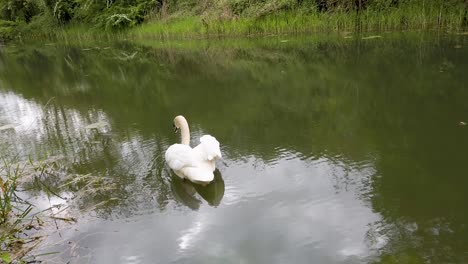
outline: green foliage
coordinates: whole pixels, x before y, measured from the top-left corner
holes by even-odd
[[[121,29],[137,25],[143,22],[147,13],[157,10],[162,4],[156,0],[113,0],[101,1],[79,0],[45,0],[40,2],[32,0],[0,0],[0,19],[8,21],[24,22],[28,24],[32,22],[49,24],[52,18],[56,24],[63,25],[72,22],[79,24],[87,24],[92,25],[98,28],[112,30]],[[37,17],[43,17],[39,20]]]
[[[7,252],[4,252],[0,253],[0,260],[1,260],[5,263],[9,263],[11,262],[11,258],[9,253]]]
[[[31,0],[0,0],[0,19],[8,20],[13,21],[20,21],[29,22],[32,17],[40,13],[40,10],[37,1]]]
[[[17,25],[17,23],[10,21],[0,20],[0,42],[5,41],[7,41],[13,39],[15,34],[16,34],[16,30],[15,29]]]
[[[243,13],[249,6],[249,1],[247,0],[234,0],[230,2],[229,5],[230,8],[234,14],[239,15]]]
[[[71,0],[58,0],[58,2],[57,0],[53,6],[49,6],[49,10],[51,10],[54,18],[59,22],[61,23],[65,23],[69,21],[73,18],[75,9],[76,5],[77,6],[76,2],[75,2]]]
[[[155,0],[134,0],[126,1],[122,0],[112,1],[89,1],[77,0],[77,5],[75,8],[76,14],[75,18],[78,22],[92,24],[100,28],[104,28],[110,30],[117,30],[137,25],[143,22],[146,15],[152,10],[156,9],[161,4]]]

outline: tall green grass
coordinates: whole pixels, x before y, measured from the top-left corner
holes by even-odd
[[[382,11],[367,9],[360,12],[353,11],[349,12],[342,11],[330,12],[313,12],[305,13],[300,10],[283,11],[258,18],[252,17],[243,17],[225,20],[194,17],[175,18],[167,21],[153,21],[127,31],[129,37],[143,38],[147,37],[164,38],[194,38],[220,36],[243,36],[273,34],[308,33],[313,32],[340,31],[380,31],[441,29],[454,31],[463,29],[464,9],[456,6],[450,7],[431,4],[425,5],[408,4],[395,8],[390,8]]]

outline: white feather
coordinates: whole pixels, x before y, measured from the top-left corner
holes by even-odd
[[[198,151],[202,157],[202,158],[212,161],[210,160],[218,159],[222,158],[220,148],[220,144],[216,139],[216,138],[210,135],[205,135],[200,138],[200,144],[194,148],[194,149]]]
[[[172,144],[167,150],[165,154],[165,157],[166,161],[171,169],[176,170],[180,170],[184,167],[187,167],[196,166],[196,160],[192,149],[190,146],[181,144]]]

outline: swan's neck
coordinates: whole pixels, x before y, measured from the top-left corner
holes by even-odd
[[[189,127],[187,122],[185,121],[186,122],[182,122],[180,127],[181,135],[181,144],[188,145],[189,145],[190,141],[190,132]]]

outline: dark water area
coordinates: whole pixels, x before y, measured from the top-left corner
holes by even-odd
[[[76,218],[77,223],[61,223],[61,229],[52,230],[35,253],[59,252],[37,258],[52,263],[239,263],[468,263],[468,126],[468,76],[468,35],[407,32],[384,34],[379,38],[320,36],[305,38],[271,37],[266,39],[183,42],[129,42],[60,44],[56,43],[7,46],[0,49],[0,152],[7,159],[60,160],[61,173],[40,179],[58,191],[54,197],[41,185],[32,185],[21,194],[39,206],[62,205],[62,213]],[[223,160],[218,162],[215,180],[206,187],[179,180],[165,165],[164,151],[180,139],[172,130],[172,118],[182,113],[189,121],[193,146],[202,134],[211,134],[220,140]],[[93,177],[99,184],[81,184],[65,189],[58,186],[62,177]]]

